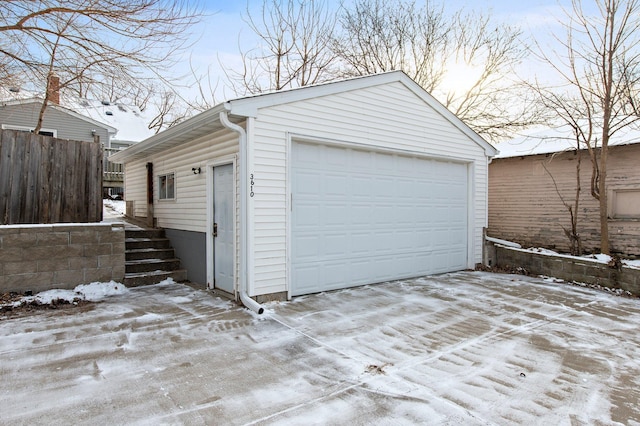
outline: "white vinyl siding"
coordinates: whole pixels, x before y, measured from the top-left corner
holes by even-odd
[[[198,139],[144,159],[130,162],[126,164],[127,181],[125,187],[125,200],[130,201],[135,200],[136,215],[146,216],[146,162],[152,162],[154,170],[154,213],[159,227],[206,233],[206,164],[216,158],[237,154],[238,150],[238,143],[236,134],[227,130],[223,130],[209,136]],[[159,192],[157,176],[175,172],[176,193],[175,202],[167,203],[157,203]],[[192,169],[200,166],[203,172],[199,174],[194,174]]]
[[[473,218],[468,228],[473,233],[470,266],[482,260],[482,230],[486,223],[486,198],[487,164],[484,149],[429,106],[401,83],[397,82],[262,109],[249,129],[250,135],[249,169],[255,178],[255,195],[250,206],[249,216],[253,218],[253,230],[250,245],[253,268],[253,293],[257,295],[281,291],[287,288],[286,220],[288,206],[286,164],[289,134],[352,144],[367,145],[395,150],[403,150],[443,159],[471,162],[469,191],[473,194],[472,202]]]

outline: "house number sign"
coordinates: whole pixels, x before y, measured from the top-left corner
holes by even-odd
[[[250,197],[254,197],[254,193],[253,189],[254,185],[254,175],[252,174],[250,174]]]

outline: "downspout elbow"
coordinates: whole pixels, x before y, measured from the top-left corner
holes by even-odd
[[[244,306],[250,309],[258,314],[263,314],[264,310],[264,308],[258,303],[255,300],[248,296],[247,292],[243,289],[241,289],[239,293],[240,293],[240,298]]]
[[[240,258],[240,285],[239,291],[240,299],[244,306],[259,314],[264,313],[264,308],[249,296],[247,292],[248,284],[248,258],[247,254],[248,246],[248,219],[247,208],[248,202],[246,186],[247,172],[247,138],[245,130],[240,126],[231,122],[228,118],[229,105],[225,103],[225,110],[221,111],[219,115],[221,124],[228,129],[237,133],[239,140],[240,162],[240,222],[241,237]]]

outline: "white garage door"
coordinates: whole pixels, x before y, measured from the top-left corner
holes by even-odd
[[[291,254],[292,295],[299,295],[397,279],[464,269],[467,265],[467,223],[468,217],[467,166],[463,164],[324,145],[295,142],[292,147],[291,181],[292,185],[292,250]]]

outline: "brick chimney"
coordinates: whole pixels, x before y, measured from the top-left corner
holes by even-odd
[[[60,104],[60,78],[54,74],[50,74],[48,80],[48,88],[49,100],[51,103]]]

